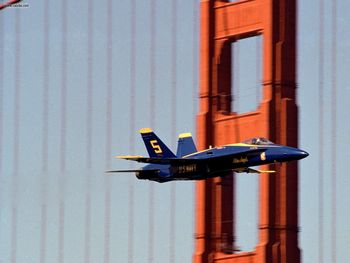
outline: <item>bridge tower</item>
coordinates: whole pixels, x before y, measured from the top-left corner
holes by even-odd
[[[201,0],[200,67],[200,108],[197,118],[197,137],[199,149],[203,149],[209,146],[235,142],[258,135],[264,136],[277,143],[297,147],[298,137],[298,110],[295,99],[296,92],[296,0],[244,0],[233,2],[221,0]],[[196,182],[196,206],[195,251],[193,257],[194,263],[222,262],[247,263],[245,262],[300,263],[300,251],[298,247],[298,171],[296,161],[275,167],[277,174],[259,174],[259,194],[258,243],[253,251],[236,253],[235,249],[234,194],[234,177],[217,178]],[[258,35],[262,35],[262,98],[256,110],[241,115],[231,110],[231,92],[231,46],[233,42]]]

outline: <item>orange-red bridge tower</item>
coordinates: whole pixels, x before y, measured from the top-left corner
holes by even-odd
[[[203,149],[209,146],[237,142],[249,137],[264,136],[278,143],[296,147],[298,140],[298,111],[295,100],[296,90],[296,0],[245,0],[231,3],[223,0],[201,0],[200,68],[200,110],[197,121],[197,138],[199,147]],[[234,177],[217,178],[198,182],[196,192],[196,210],[195,251],[193,257],[194,263],[219,262],[247,263],[245,262],[300,263],[300,251],[298,247],[298,173],[296,161],[276,167],[277,174],[259,174],[259,195],[258,242],[254,251],[236,253],[234,247],[235,226],[234,217]],[[262,65],[263,69],[262,98],[256,110],[248,113],[238,114],[231,111],[231,66],[231,46],[233,42],[258,35],[262,35]]]

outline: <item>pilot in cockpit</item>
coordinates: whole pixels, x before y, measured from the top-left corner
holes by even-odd
[[[252,140],[252,144],[257,145],[261,144],[261,142],[260,138],[253,138]]]

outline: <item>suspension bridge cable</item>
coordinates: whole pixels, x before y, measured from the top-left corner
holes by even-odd
[[[21,59],[21,18],[20,11],[16,9],[15,16],[15,51],[16,53],[14,67],[14,81],[15,79],[14,88],[14,124],[13,131],[14,135],[13,148],[13,164],[12,187],[12,217],[11,240],[11,263],[17,263],[17,254],[18,220],[19,178],[19,156],[20,134],[20,126],[19,122],[20,118],[20,112],[21,80],[21,76],[20,72],[21,62],[20,57]]]
[[[91,179],[92,157],[92,123],[93,101],[93,38],[94,34],[93,27],[93,0],[89,0],[87,4],[88,6],[87,22],[88,26],[87,41],[87,89],[86,122],[86,163],[87,173],[85,176],[86,191],[85,196],[85,220],[84,243],[84,263],[90,263],[91,233]]]
[[[335,0],[332,3],[332,31],[331,54],[331,61],[332,65],[331,76],[332,93],[331,100],[332,101],[331,106],[331,134],[332,142],[331,146],[332,166],[332,184],[331,188],[332,192],[332,199],[331,204],[332,208],[331,227],[332,228],[331,235],[331,246],[332,262],[336,263],[337,241],[337,177],[337,167],[336,163],[337,157],[337,138],[336,134],[337,128],[337,119],[336,121],[337,113],[337,80],[336,76],[337,70],[337,50],[336,46],[337,40],[337,1]]]
[[[323,108],[324,102],[324,1],[320,0],[319,7],[319,48],[318,79],[319,103],[319,148],[319,174],[318,197],[318,215],[319,219],[318,226],[319,239],[318,244],[318,262],[323,263],[324,240],[324,230],[323,223],[324,225],[323,215],[324,211],[323,209],[324,205],[323,201],[324,189],[324,171],[323,167],[324,151],[324,106]]]
[[[48,197],[47,189],[48,187],[48,183],[47,179],[48,175],[48,134],[49,112],[49,71],[50,67],[49,52],[50,48],[49,37],[50,20],[49,17],[50,1],[44,1],[43,35],[44,33],[43,40],[43,88],[42,103],[43,107],[42,114],[42,157],[41,180],[41,205],[40,242],[40,249],[39,253],[40,257],[40,263],[44,263],[46,256],[46,246],[47,238],[46,240],[47,228],[47,217]]]
[[[4,33],[4,20],[3,15],[0,15],[0,207],[3,207],[3,198],[2,194],[4,191],[3,187],[4,183],[3,170],[3,140],[4,130],[3,132],[4,126],[4,121],[3,117],[4,115],[3,110],[4,112],[4,106],[3,108],[4,102],[3,97],[4,91],[3,86],[4,88],[4,75],[3,77],[4,69],[4,46],[5,42]]]
[[[129,186],[129,215],[128,213],[129,218],[128,237],[129,235],[128,244],[128,262],[131,263],[133,262],[133,244],[134,226],[134,187],[130,179]]]
[[[135,52],[136,48],[136,2],[135,0],[131,0],[131,13],[130,20],[131,30],[130,65],[130,87],[129,110],[130,117],[129,122],[129,128],[130,133],[129,142],[129,149],[131,154],[133,154],[135,150],[135,145],[134,140],[133,131],[135,131],[135,85],[136,77],[135,73],[136,65],[136,56]],[[129,213],[128,236],[128,262],[131,263],[133,262],[134,244],[133,240],[134,232],[134,190],[133,181],[130,177],[129,184]]]
[[[155,127],[155,120],[156,112],[155,108],[156,102],[156,59],[155,61],[156,55],[156,37],[157,33],[156,29],[156,8],[157,0],[151,0],[150,11],[150,125],[152,128]],[[154,200],[154,182],[150,181],[149,186],[149,218],[148,241],[148,262],[150,263],[154,261],[154,210],[155,212],[154,205],[155,207]]]
[[[0,176],[2,171],[3,165],[3,120],[3,113],[4,109],[3,105],[4,103],[3,99],[4,89],[3,91],[4,83],[4,75],[3,77],[4,69],[4,55],[3,57],[4,51],[4,44],[5,40],[4,35],[4,20],[3,15],[0,15]],[[3,192],[1,188],[0,191],[1,194]],[[2,187],[2,184],[0,184],[0,188]]]
[[[156,22],[156,8],[157,0],[151,0],[150,13],[150,119],[151,127],[153,128],[155,124],[155,108],[156,102],[155,104],[156,92],[156,37],[157,33]]]
[[[107,95],[106,102],[107,100],[106,115],[106,168],[110,169],[111,164],[112,146],[112,69],[113,65],[112,62],[113,40],[113,23],[112,8],[113,10],[112,0],[108,0],[107,5],[107,47],[106,45],[107,57],[106,67],[107,73]],[[109,176],[105,176],[105,223],[104,254],[104,263],[110,263],[110,250],[111,210],[111,181]]]
[[[192,47],[192,104],[193,102],[192,108],[193,120],[194,126],[195,128],[197,110],[197,106],[198,84],[198,40],[199,34],[198,36],[199,30],[198,31],[199,20],[198,10],[199,8],[199,2],[198,0],[194,0],[193,3],[193,27],[192,32],[193,30],[192,36],[193,40]],[[193,200],[193,204],[197,203],[196,202],[196,198],[195,191],[196,184],[194,182],[192,185]],[[195,216],[193,216],[192,219],[192,228],[195,229]],[[195,206],[196,205],[193,205],[193,211],[195,207]]]
[[[171,43],[171,97],[171,129],[172,127],[171,133],[171,137],[173,141],[176,136],[176,131],[177,111],[176,113],[177,105],[177,2],[176,0],[171,2],[172,13],[171,38],[172,36]]]
[[[148,243],[148,262],[150,262],[150,263],[154,261],[154,210],[155,212],[154,206],[155,208],[154,199],[155,192],[154,187],[154,182],[150,181],[149,184],[149,223],[148,236],[149,234]]]
[[[63,0],[61,8],[62,25],[61,56],[61,100],[60,123],[61,127],[60,132],[60,158],[59,193],[59,228],[58,257],[58,263],[64,263],[64,258],[65,218],[65,200],[64,196],[65,192],[65,184],[66,162],[66,128],[67,122],[66,118],[67,114],[67,65],[68,67],[67,58],[67,33],[68,21],[67,17],[68,9],[68,0]]]
[[[171,45],[171,71],[172,75],[171,78],[172,82],[171,89],[171,135],[173,147],[175,144],[176,133],[177,119],[177,19],[178,21],[177,13],[178,11],[177,0],[172,1],[171,10],[172,16],[171,34],[172,38]],[[175,226],[176,204],[176,182],[171,182],[170,205],[170,224],[169,247],[170,248],[169,255],[169,262],[171,263],[175,262],[175,244],[175,232],[176,234]]]
[[[199,4],[198,0],[194,0],[193,3],[193,25],[192,32],[193,30],[192,36],[193,40],[192,47],[192,94],[193,102],[192,109],[193,119],[193,123],[197,122],[196,121],[197,104],[198,82],[197,75],[198,77],[198,12]]]

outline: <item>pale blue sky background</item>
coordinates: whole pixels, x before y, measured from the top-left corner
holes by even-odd
[[[115,176],[106,178],[104,172],[107,168],[106,151],[107,65],[107,1],[93,3],[93,34],[92,159],[90,171],[86,162],[87,139],[88,1],[68,1],[67,26],[67,81],[66,164],[64,198],[65,203],[64,262],[84,262],[86,176],[91,175],[91,227],[90,262],[103,262],[105,250],[105,198],[106,184],[111,185],[110,262],[127,262],[130,186],[134,189],[133,246],[133,262],[169,262],[175,252],[174,262],[190,262],[193,249],[194,203],[194,182],[159,184],[141,181],[130,175]],[[18,188],[17,202],[18,206],[16,245],[17,262],[40,262],[41,204],[47,203],[46,262],[59,262],[59,202],[61,134],[61,44],[62,38],[61,1],[50,1],[49,17],[49,74],[48,173],[42,173],[43,117],[43,99],[44,1],[30,2],[28,8],[10,8],[0,12],[0,67],[1,113],[0,146],[0,262],[10,262],[12,247],[11,239],[13,196]],[[198,11],[193,9],[199,1],[177,1],[176,80],[176,131],[172,131],[171,115],[172,59],[172,5],[170,0],[160,1],[156,1],[155,105],[154,129],[165,142],[174,148],[176,141],[172,134],[190,131],[195,134],[194,116],[197,106],[198,71],[193,71],[198,65]],[[335,143],[331,138],[331,1],[325,3],[324,70],[323,82],[325,95],[324,114],[324,258],[326,263],[331,261],[331,145],[337,143],[337,262],[346,262],[350,248],[349,177],[346,173],[346,165],[350,158],[347,148],[349,144],[348,103],[350,92],[348,77],[350,58],[349,1],[337,0],[337,9],[337,139]],[[308,158],[300,162],[300,244],[303,262],[318,262],[318,185],[319,166],[318,162],[319,110],[318,106],[319,64],[319,1],[299,1],[298,46],[298,103],[300,107],[300,147],[311,153]],[[150,125],[150,1],[136,1],[135,94],[135,130],[130,130],[130,92],[131,0],[113,1],[112,72],[112,155],[131,153],[129,141],[134,141],[135,154],[147,154],[137,130]],[[237,179],[238,213],[237,245],[244,250],[253,249],[256,242],[257,215],[257,175],[240,175]],[[239,88],[239,112],[255,108],[256,89],[260,70],[253,58],[261,40],[254,39],[239,45],[239,80],[234,82]],[[149,261],[149,201],[150,183],[154,188],[154,256]],[[16,156],[15,127],[15,78],[19,81],[18,164],[17,178],[14,163]],[[172,184],[175,184],[175,247],[170,249],[170,213]],[[15,27],[16,11],[20,18],[20,53],[14,50],[16,40]],[[130,168],[130,163],[111,159],[109,168]],[[15,73],[16,57],[19,53],[19,71]],[[48,194],[42,191],[43,184]]]

